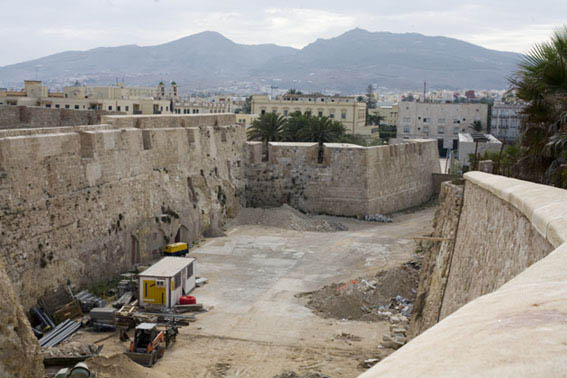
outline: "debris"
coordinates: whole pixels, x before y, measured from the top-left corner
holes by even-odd
[[[380,361],[380,358],[369,358],[371,359],[367,359],[360,363],[359,366],[362,368],[370,368],[376,364]]]
[[[376,214],[368,214],[364,216],[364,220],[367,221],[378,222],[387,223],[391,223],[393,220],[390,218],[384,215],[378,213]]]
[[[134,296],[134,293],[131,291],[126,291],[128,292],[124,292],[120,297],[112,306],[116,308],[120,308],[125,305],[130,303],[132,300]]]
[[[78,302],[73,301],[68,303],[53,313],[53,318],[56,323],[60,323],[67,319],[75,318],[81,316],[83,313],[80,306]]]
[[[67,319],[56,327],[50,332],[44,336],[39,340],[40,347],[51,347],[56,345],[63,341],[69,337],[78,330],[81,326],[81,322],[74,321]]]
[[[203,277],[197,277],[196,280],[196,286],[199,287],[200,287],[208,283],[208,279]]]
[[[330,378],[330,376],[323,374],[319,372],[312,372],[301,375],[298,374],[293,371],[287,371],[273,377],[274,378]]]
[[[56,373],[55,378],[71,378],[76,377],[87,378],[93,377],[97,376],[92,374],[88,367],[86,363],[82,362],[78,362],[73,368],[64,368],[60,370]]]
[[[195,312],[203,312],[207,310],[203,308],[203,304],[188,304],[186,305],[178,305],[174,306],[174,310],[176,313]]]
[[[75,295],[75,299],[79,301],[81,308],[84,313],[88,313],[92,309],[98,307],[106,307],[106,301],[102,299],[97,297],[85,290]]]
[[[343,224],[336,221],[330,221],[302,213],[286,204],[276,208],[244,208],[240,210],[237,216],[231,223],[238,225],[259,225],[293,230],[298,231],[329,232],[344,231],[349,229]]]
[[[307,297],[306,305],[315,311],[317,315],[328,318],[370,321],[389,321],[391,315],[400,313],[406,316],[410,315],[412,308],[412,302],[415,295],[411,290],[417,286],[419,275],[419,271],[412,266],[405,264],[379,272],[373,277],[362,277],[358,279],[332,284],[314,292],[298,294],[297,297]]]
[[[59,347],[50,347],[42,349],[43,355],[44,365],[49,366],[62,366],[74,364],[95,356],[99,354],[103,347],[92,344],[84,344],[77,342],[71,342]]]
[[[346,332],[342,332],[341,334],[335,336],[336,339],[342,340],[355,341],[357,342],[362,340],[362,338],[358,336],[347,333]]]
[[[102,308],[95,308],[90,311],[90,317],[91,323],[96,323],[101,324],[112,325],[114,326],[116,322],[116,316],[117,310],[114,308],[109,308],[106,307]]]

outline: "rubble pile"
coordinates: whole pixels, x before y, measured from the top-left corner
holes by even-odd
[[[232,221],[233,225],[259,225],[293,230],[298,231],[329,232],[344,231],[349,229],[344,224],[334,221],[321,219],[304,214],[293,208],[285,204],[278,208],[242,208],[237,217]]]
[[[307,298],[307,307],[311,308],[319,315],[326,318],[369,321],[389,321],[392,316],[402,315],[407,318],[411,312],[418,282],[419,264],[412,261],[397,267],[382,271],[371,277],[361,277],[350,281],[332,284],[314,292],[299,294],[298,296]]]
[[[387,223],[391,223],[393,220],[390,218],[384,215],[380,214],[376,213],[378,214],[368,214],[364,216],[364,220],[367,221],[378,222]]]
[[[103,347],[92,344],[85,344],[78,342],[70,342],[60,346],[44,348],[42,351],[44,359],[56,357],[73,357],[90,356],[97,355]]]

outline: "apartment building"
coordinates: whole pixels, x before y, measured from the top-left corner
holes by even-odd
[[[517,104],[495,103],[492,107],[490,125],[491,125],[490,129],[491,133],[501,140],[512,141],[517,139],[521,130],[522,122],[525,117],[522,113],[525,105]]]
[[[447,149],[458,149],[458,137],[459,133],[473,132],[472,125],[479,122],[482,127],[482,132],[486,132],[488,123],[488,105],[480,103],[444,103],[410,102],[400,102],[397,123],[397,132],[398,138],[409,139],[437,139],[440,152],[443,156]]]
[[[349,133],[363,135],[371,135],[371,126],[366,126],[366,103],[357,102],[354,97],[336,96],[327,96],[320,94],[287,94],[273,99],[266,95],[256,95],[252,96],[252,109],[251,113],[259,115],[271,112],[287,116],[295,112],[310,113],[315,116],[326,116],[341,122]]]
[[[151,114],[172,113],[172,98],[158,98],[158,90],[154,88],[128,88],[121,84],[106,86],[85,86],[77,85],[64,87],[63,91],[50,92],[47,86],[43,85],[41,81],[25,80],[24,89],[19,91],[11,91],[4,89],[0,89],[0,105],[13,105],[36,106],[48,108],[56,108],[80,110],[105,110],[122,112],[128,114]]]

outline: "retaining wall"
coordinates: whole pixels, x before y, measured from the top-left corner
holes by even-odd
[[[434,306],[443,319],[361,376],[364,377],[397,377],[402,370],[405,377],[435,376],[444,377],[467,376],[508,376],[512,377],[562,376],[567,366],[566,348],[567,342],[567,300],[565,296],[567,285],[567,191],[547,186],[479,172],[470,172],[465,175],[464,199],[457,230],[453,255],[446,267],[449,271],[441,308]]]
[[[285,203],[306,212],[351,216],[363,216],[367,214],[389,213],[422,204],[432,197],[434,191],[432,174],[440,171],[437,149],[435,141],[417,140],[410,143],[369,148],[346,144],[325,144],[323,162],[318,164],[318,145],[314,143],[269,143],[269,161],[262,161],[262,142],[247,142],[246,195],[247,205],[255,207],[278,206]]]
[[[0,243],[1,257],[25,307],[32,305],[39,296],[70,281],[73,286],[81,286],[108,278],[127,269],[135,263],[151,261],[159,256],[159,250],[166,242],[195,240],[203,234],[215,234],[226,217],[236,214],[244,191],[243,168],[245,133],[244,128],[235,124],[234,115],[173,116],[109,116],[104,119],[105,125],[50,128],[45,129],[0,131]]]

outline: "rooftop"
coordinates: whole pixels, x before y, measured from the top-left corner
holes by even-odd
[[[196,260],[194,258],[176,257],[163,257],[160,261],[156,263],[138,275],[142,276],[169,277],[173,276],[190,264]]]

